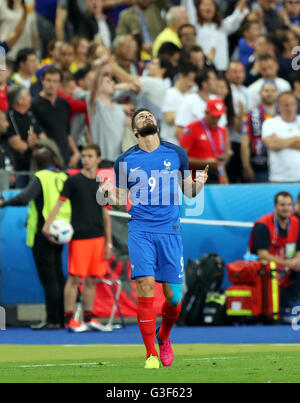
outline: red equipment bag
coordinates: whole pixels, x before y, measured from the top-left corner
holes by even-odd
[[[276,321],[280,319],[280,288],[278,278],[278,271],[275,262],[265,265],[258,261],[252,261],[248,262],[242,261],[237,261],[227,265],[228,275],[229,280],[235,285],[226,289],[226,313],[228,317],[250,317],[255,318],[260,317],[269,321]]]
[[[254,285],[257,283],[258,273],[262,266],[260,261],[248,261],[240,260],[227,264],[227,271],[228,277],[231,283],[238,285],[238,284],[245,285]]]
[[[260,286],[236,285],[231,287],[227,288],[226,293],[226,312],[227,316],[232,317],[259,317],[262,313],[262,305],[261,290]]]

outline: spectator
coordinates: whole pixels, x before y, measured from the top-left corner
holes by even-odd
[[[71,133],[74,140],[78,147],[91,143],[92,143],[92,140],[90,132],[90,120],[89,115],[84,113],[85,114],[76,114],[73,119],[71,123]],[[86,97],[88,92],[92,90],[96,74],[95,70],[92,70],[88,68],[84,68],[77,71],[77,73],[73,76],[76,80],[77,87],[73,94],[74,99],[82,100],[86,101]]]
[[[250,64],[250,60],[251,56],[255,53],[256,42],[259,36],[260,32],[260,26],[259,21],[252,21],[244,23],[241,29],[242,35],[239,41],[238,46],[239,55],[239,59],[243,64],[246,68]]]
[[[79,161],[80,157],[77,147],[70,133],[70,107],[68,102],[57,95],[58,89],[61,82],[61,72],[55,68],[50,67],[43,72],[42,79],[42,92],[32,101],[32,110],[36,117],[38,122],[43,129],[46,135],[51,139],[55,141],[64,159],[65,167],[76,168]]]
[[[35,10],[37,17],[37,23],[39,36],[41,55],[42,58],[45,58],[47,54],[47,48],[48,44],[51,40],[55,39],[55,22],[56,16],[57,0],[35,0]]]
[[[7,83],[8,75],[6,70],[1,70],[0,68],[0,110],[5,112],[8,108],[7,93],[8,84]]]
[[[117,35],[123,35],[130,34],[136,37],[139,47],[141,50],[141,60],[147,60],[151,59],[153,43],[156,38],[162,31],[165,27],[165,23],[161,15],[161,11],[167,6],[167,0],[161,0],[153,1],[149,0],[136,0],[135,4],[127,9],[121,12],[116,32]]]
[[[96,35],[100,35],[102,42],[107,48],[111,48],[112,39],[113,35],[113,28],[109,26],[105,16],[103,12],[103,0],[86,0],[85,6],[87,11],[84,11],[79,7],[78,0],[67,0],[67,12],[68,18],[72,25],[74,30],[78,36],[82,36],[86,38],[90,41],[93,41]]]
[[[94,86],[89,98],[88,104],[88,108],[91,121],[91,132],[93,143],[99,145],[101,151],[104,164],[111,167],[118,156],[120,155],[122,139],[125,133],[127,120],[126,115],[121,105],[113,102],[113,98],[115,91],[115,83],[108,74],[102,72],[100,68],[96,77]]]
[[[220,118],[225,112],[225,105],[222,100],[219,99],[207,100],[205,112],[205,116],[202,120],[198,120],[190,124],[184,128],[183,135],[180,140],[180,145],[184,148],[187,153],[189,161],[189,168],[192,170],[204,169],[205,165],[209,165],[209,178],[207,183],[220,183],[227,184],[228,182],[225,167],[227,160],[227,146],[228,142],[226,130],[218,125]]]
[[[264,25],[267,32],[275,32],[280,30],[284,28],[284,22],[279,16],[276,10],[276,1],[274,0],[258,0],[258,2],[263,13],[263,15]]]
[[[132,35],[121,35],[123,36],[118,36],[114,39],[113,46],[113,51],[115,60],[119,66],[127,72],[133,75],[138,75],[138,67],[137,63],[138,53],[138,47],[136,41]]]
[[[13,0],[10,6],[8,1],[5,0],[0,3],[0,40],[3,40],[8,37],[14,30],[17,26],[23,14],[23,8],[21,0]],[[20,50],[24,48],[33,48],[37,50],[38,46],[38,37],[37,28],[36,15],[34,11],[30,12],[32,13],[28,13],[25,26],[22,33],[8,54],[8,60],[15,61],[17,55]]]
[[[39,69],[41,69],[45,67],[55,66],[60,64],[60,54],[61,48],[64,42],[57,40],[52,40],[48,43],[47,50],[47,54],[46,58],[42,59],[40,64],[39,65]]]
[[[136,108],[144,107],[151,110],[155,116],[158,123],[160,125],[163,119],[163,112],[162,110],[164,103],[167,91],[169,85],[168,81],[172,76],[172,66],[169,60],[163,57],[154,57],[148,65],[148,75],[140,78],[141,85],[141,89],[138,95],[137,99]]]
[[[197,67],[191,64],[183,64],[179,67],[177,79],[173,87],[172,87],[167,90],[165,99],[163,104],[162,111],[164,116],[161,127],[160,135],[163,140],[168,141],[175,144],[178,144],[178,140],[175,134],[176,127],[175,126],[175,117],[178,110],[184,99],[194,86],[195,84],[195,78],[198,71]]]
[[[300,221],[300,192],[297,197],[297,198],[294,208],[294,214]]]
[[[263,86],[260,93],[261,103],[247,114],[246,120],[243,126],[241,146],[241,155],[243,170],[243,177],[247,182],[264,183],[268,182],[268,160],[267,149],[262,138],[262,126],[265,121],[278,115],[277,103],[279,94],[274,83],[267,81]]]
[[[73,97],[76,87],[76,82],[74,76],[70,73],[64,73],[62,77],[62,81],[61,81],[58,93],[57,93],[59,97],[64,99],[67,100],[70,106],[70,122],[72,122],[75,115],[78,114],[87,114],[87,109],[86,102],[84,101],[78,100]]]
[[[197,45],[193,45],[190,50],[186,52],[186,56],[184,60],[185,62],[193,64],[200,70],[206,67],[214,67],[212,62],[206,57],[205,56],[203,51],[201,47]]]
[[[218,77],[218,80],[216,96],[221,99],[224,103],[226,107],[227,126],[230,131],[234,126],[236,119],[234,108],[232,92],[232,89],[230,83],[226,78],[225,76],[220,76],[222,77]]]
[[[14,169],[14,159],[10,149],[4,136],[8,130],[9,124],[6,114],[2,111],[0,111],[0,170],[4,170],[8,173],[12,173]],[[10,180],[7,176],[4,181],[1,174],[1,179],[0,187],[1,191],[4,190],[8,190]]]
[[[298,71],[294,71],[290,76],[290,81],[292,84],[294,96],[295,94],[297,101],[297,115],[300,115],[300,72]]]
[[[180,48],[171,42],[165,42],[160,48],[157,55],[166,58],[168,58],[170,62],[174,68],[174,70],[176,70],[179,64],[180,56],[180,52],[181,54]]]
[[[234,13],[222,21],[216,4],[214,0],[200,0],[197,4],[197,9],[195,9],[194,2],[191,0],[182,0],[181,4],[187,8],[190,23],[196,26],[197,32],[197,44],[202,47],[206,56],[213,60],[217,70],[224,71],[227,69],[229,61],[229,56],[228,35],[229,35],[237,31],[245,17],[249,12],[246,0],[238,0]]]
[[[73,27],[68,15],[68,0],[58,0],[57,3],[56,15],[55,26],[56,38],[61,41],[69,41],[76,35],[74,31],[74,27]],[[82,12],[86,12],[86,0],[78,0],[78,4]]]
[[[251,63],[246,67],[247,75],[245,85],[248,86],[260,78],[261,78],[260,69],[260,64],[259,60],[260,56],[269,55],[276,59],[277,57],[277,37],[273,34],[260,34],[256,42],[255,51],[253,55],[251,56],[249,62]]]
[[[71,71],[71,66],[74,60],[74,48],[73,44],[68,43],[64,43],[60,48],[60,64],[59,66],[62,73]]]
[[[110,259],[112,255],[112,243],[111,222],[107,208],[100,209],[95,196],[98,188],[97,177],[97,170],[101,160],[101,154],[98,146],[91,144],[84,148],[81,155],[83,168],[79,174],[69,177],[65,183],[58,200],[50,214],[43,228],[44,235],[51,241],[50,226],[66,201],[70,201],[72,213],[71,223],[74,230],[74,234],[72,240],[69,244],[68,271],[69,276],[65,288],[65,326],[70,331],[77,333],[92,330],[105,331],[106,329],[96,318],[93,312],[94,303],[97,281],[107,273],[104,259]],[[83,324],[74,319],[74,307],[77,299],[78,288],[83,279],[82,295],[83,303]]]
[[[83,68],[87,66],[88,62],[88,55],[89,43],[88,39],[87,39],[83,37],[75,37],[72,42],[72,43],[74,47],[74,58],[72,63],[70,67],[70,70],[73,74],[77,72],[80,68]]]
[[[31,97],[28,90],[24,87],[17,85],[12,85],[8,90],[8,97],[9,109],[7,114],[9,123],[9,126],[6,134],[6,138],[11,149],[12,154],[14,157],[16,171],[30,171],[30,167],[32,156],[32,149],[36,146],[38,138],[45,136],[37,122],[36,118],[30,109],[31,103]],[[28,183],[29,178],[28,175],[22,175],[17,177],[17,180],[16,184],[17,188],[24,188]]]
[[[0,41],[0,45],[5,51],[7,53],[10,51],[21,36],[25,28],[27,20],[27,11],[25,3],[25,0],[22,0],[22,2],[23,12],[21,17],[13,32],[7,37],[1,40]]]
[[[28,89],[30,89],[31,85],[35,84],[37,82],[37,78],[35,74],[38,66],[38,62],[36,53],[34,49],[24,48],[19,51],[17,55],[16,63],[17,67],[17,71],[11,77],[11,81],[16,84],[22,85]]]
[[[232,61],[229,66],[226,75],[231,87],[233,101],[235,116],[234,124],[230,127],[229,131],[233,155],[227,167],[228,176],[229,176],[230,183],[238,183],[242,182],[242,163],[240,155],[241,151],[241,132],[242,120],[246,112],[252,108],[251,101],[248,90],[243,84],[246,78],[245,67],[240,61]]]
[[[182,59],[184,59],[187,53],[195,46],[196,46],[196,29],[194,25],[187,23],[182,25],[181,25],[178,30],[178,35],[181,43],[182,49]]]
[[[59,196],[59,191],[67,178],[66,174],[59,171],[55,165],[54,155],[51,151],[44,147],[39,150],[35,156],[37,164],[38,170],[29,184],[23,191],[16,196],[8,200],[0,202],[0,207],[13,206],[25,206],[30,202],[29,214],[27,221],[27,246],[31,247],[40,281],[44,289],[46,306],[46,321],[42,321],[31,326],[33,330],[41,330],[58,329],[64,327],[64,291],[65,279],[62,267],[62,253],[63,247],[49,242],[44,236],[41,231],[45,221]],[[70,219],[71,211],[70,206],[67,202],[58,219]]]
[[[257,105],[260,103],[259,96],[260,91],[263,84],[266,80],[273,80],[278,88],[279,93],[280,93],[292,90],[289,82],[279,77],[278,78],[279,65],[276,59],[268,55],[264,55],[259,57],[259,67],[260,73],[262,77],[249,86],[248,89],[252,105]]]
[[[166,15],[166,22],[167,26],[156,38],[153,45],[153,55],[156,56],[158,55],[158,52],[163,43],[169,42],[174,43],[177,47],[182,48],[182,44],[179,37],[178,32],[180,27],[184,24],[188,24],[188,18],[186,10],[182,7],[177,6],[171,7],[168,11]]]
[[[283,191],[276,194],[274,202],[274,212],[261,218],[256,222],[252,231],[250,242],[250,251],[258,255],[261,262],[275,262],[279,271],[277,276],[280,287],[280,301],[282,310],[290,306],[292,300],[299,297],[300,287],[299,288],[300,251],[299,220],[293,214],[293,201],[292,196],[287,192]]]
[[[283,20],[285,27],[286,28],[293,32],[293,33],[299,37],[300,35],[300,4],[298,0],[284,0],[284,5],[280,9],[278,13],[282,20]]]
[[[280,42],[280,50],[278,60],[279,65],[279,69],[278,76],[288,81],[291,73],[292,67],[292,61],[294,57],[293,49],[299,45],[299,40],[296,34],[289,30],[284,32],[279,36]]]
[[[176,133],[176,137],[180,139],[182,130],[184,127],[197,120],[200,120],[204,117],[207,100],[216,97],[214,95],[217,91],[217,75],[213,69],[208,69],[200,71],[196,74],[195,82],[198,87],[197,93],[190,94],[186,96],[177,112],[175,116]],[[224,127],[227,124],[225,116],[222,116],[220,120],[220,125]]]
[[[262,137],[268,149],[269,157],[269,180],[276,183],[281,182],[300,182],[300,136],[299,132],[300,118],[297,114],[297,103],[295,95],[291,92],[280,94],[278,102],[279,116],[269,119],[264,122],[262,129]]]

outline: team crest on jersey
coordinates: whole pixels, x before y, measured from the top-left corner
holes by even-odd
[[[171,170],[171,162],[170,162],[167,160],[165,160],[164,163],[165,169],[169,171]]]

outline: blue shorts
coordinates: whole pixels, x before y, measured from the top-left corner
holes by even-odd
[[[181,234],[176,234],[172,235],[166,234],[149,233],[145,232],[130,231],[128,238],[129,257],[131,265],[131,278],[135,279],[143,277],[153,276],[157,282],[163,282],[177,284],[182,284],[184,280],[183,248]]]

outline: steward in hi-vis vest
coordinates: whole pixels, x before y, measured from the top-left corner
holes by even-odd
[[[0,207],[13,206],[30,206],[27,222],[27,236],[26,245],[32,248],[33,255],[40,280],[45,293],[47,320],[32,326],[32,329],[38,330],[47,329],[57,329],[64,326],[64,293],[65,277],[62,268],[62,246],[50,242],[42,233],[42,228],[49,214],[56,203],[67,177],[65,173],[58,171],[55,165],[55,160],[53,152],[45,147],[39,150],[35,156],[38,170],[35,174],[27,187],[20,193],[16,196],[8,200],[0,202]],[[58,219],[71,220],[71,206],[69,202],[66,202],[60,212]]]
[[[51,211],[58,199],[64,184],[68,177],[65,173],[48,168],[36,172],[35,175],[39,180],[42,188],[43,200],[43,206],[41,212],[44,222],[46,221]],[[31,200],[29,204],[30,205],[27,222],[27,246],[31,247],[34,245],[34,241],[38,228],[40,229],[39,220],[39,212],[38,212],[35,200]],[[60,211],[57,220],[61,219],[70,222],[71,216],[71,206],[69,201],[66,201]]]

